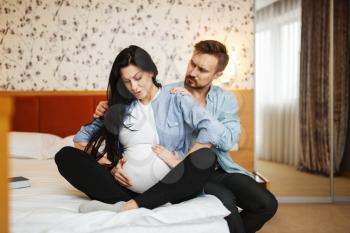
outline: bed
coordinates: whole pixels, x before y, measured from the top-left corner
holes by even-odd
[[[228,232],[226,224],[223,218],[228,213],[218,200],[212,196],[200,197],[184,203],[156,208],[155,210],[139,209],[125,212],[117,214],[113,212],[105,211],[99,211],[86,214],[81,214],[77,211],[80,204],[88,200],[85,195],[75,189],[58,174],[54,161],[51,159],[44,160],[24,159],[11,159],[11,176],[24,176],[29,178],[31,182],[31,188],[15,189],[11,191],[10,200],[10,232],[16,233],[41,232],[49,233],[66,232],[74,233],[87,232],[163,232],[167,233],[178,232]]]
[[[21,153],[13,156],[9,159],[10,176],[24,176],[30,179],[31,187],[27,188],[10,190],[9,199],[10,232],[26,232],[165,232],[229,232],[224,217],[229,213],[217,198],[207,195],[176,205],[168,205],[149,210],[142,208],[117,214],[106,211],[101,211],[85,214],[78,213],[78,206],[83,202],[88,200],[86,196],[74,188],[60,176],[52,158],[56,149],[66,145],[70,145],[72,135],[78,131],[80,126],[92,120],[92,114],[98,102],[105,99],[105,92],[88,91],[84,92],[78,91],[58,92],[13,92],[9,95],[13,98],[14,113],[11,123],[11,131],[29,133],[23,137],[19,137],[28,147],[20,148]],[[247,135],[253,135],[253,93],[252,89],[243,91],[235,91],[241,108],[240,115],[242,119],[242,133],[238,151],[232,151],[231,156],[250,171],[254,171],[253,156],[253,138]],[[54,135],[58,138],[42,140],[42,134]],[[48,141],[52,144],[48,148],[44,148]],[[44,147],[39,150],[29,151],[34,148],[38,149],[40,146]],[[32,156],[23,156],[23,153],[28,154]],[[248,114],[252,116],[246,118]]]

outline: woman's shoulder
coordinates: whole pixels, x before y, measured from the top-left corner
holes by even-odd
[[[185,95],[181,93],[171,93],[169,89],[165,88],[162,88],[160,93],[157,98],[156,103],[167,106],[168,107],[174,108],[178,108],[185,104],[186,105],[190,102],[191,102],[192,97],[188,95]]]
[[[158,101],[164,101],[172,98],[174,96],[170,93],[170,89],[168,88],[164,88],[163,86],[160,90],[160,92],[157,98]]]

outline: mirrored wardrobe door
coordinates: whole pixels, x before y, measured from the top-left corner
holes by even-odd
[[[302,19],[301,15],[302,1],[298,0],[268,1],[256,0],[256,9],[255,54],[256,77],[255,82],[255,166],[256,170],[270,180],[270,189],[280,201],[293,202],[303,201],[316,202],[331,202],[330,175],[330,167],[331,161],[329,147],[329,125],[328,110],[323,111],[324,104],[309,98],[311,92],[313,97],[324,95],[324,80],[317,79],[313,76],[302,79],[300,75],[307,73],[301,65],[301,59],[303,55],[303,62],[308,62],[314,67],[319,61],[313,60],[310,54],[305,53],[307,44],[302,43],[302,35],[308,35],[307,31],[301,31]],[[303,30],[312,30],[317,29],[316,33],[321,33],[329,22],[326,14],[316,12],[323,21],[318,21],[318,25],[313,24],[309,25],[305,23]],[[328,58],[328,54],[318,54],[318,56]],[[329,70],[324,69],[319,71],[328,74]],[[315,38],[303,38],[308,41]],[[313,86],[308,86],[309,82],[313,82]],[[328,39],[320,37],[320,41]],[[326,58],[324,62],[329,62]],[[313,11],[316,9],[307,9]]]
[[[350,39],[350,9],[350,2],[345,0],[333,0],[333,32],[334,48],[333,91],[333,112],[334,116],[333,137],[333,163],[334,169],[333,186],[334,200],[339,202],[350,201],[350,133],[349,109],[350,97],[349,93],[350,87],[350,67],[350,57],[349,53]]]

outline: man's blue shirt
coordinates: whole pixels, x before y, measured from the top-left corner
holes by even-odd
[[[223,125],[225,129],[221,139],[220,144],[212,148],[218,157],[218,161],[220,165],[226,172],[231,173],[242,173],[251,176],[253,175],[233,161],[231,157],[229,152],[238,142],[240,134],[240,120],[238,116],[239,107],[235,96],[231,93],[217,86],[212,85],[208,93],[207,98],[205,109],[216,119]],[[166,85],[164,89],[169,90],[174,87],[184,87],[184,82],[177,82]]]
[[[212,144],[214,148],[223,145],[223,136],[225,132],[225,127],[196,102],[191,96],[180,94],[172,94],[164,88],[161,88],[159,93],[151,103],[153,111],[159,139],[159,143],[170,151],[177,151],[179,155],[182,159],[190,149],[192,142],[192,132],[194,131],[199,132],[195,142],[205,144]],[[88,125],[82,126],[80,130],[74,137],[74,142],[88,142],[96,131],[103,126],[104,121],[100,119],[96,119]],[[127,108],[127,117],[130,113],[137,102],[135,99]],[[140,119],[138,120],[142,121],[145,119]]]
[[[240,120],[237,114],[239,109],[236,98],[229,92],[213,84],[207,96],[207,103],[204,110],[191,96],[180,94],[169,94],[170,89],[174,87],[183,87],[183,82],[178,82],[167,85],[160,89],[160,93],[151,103],[154,114],[158,135],[160,140],[160,144],[170,151],[177,151],[182,159],[192,145],[193,140],[199,143],[209,143],[213,145],[213,149],[217,156],[219,165],[228,173],[243,173],[251,176],[251,174],[232,160],[229,152],[238,142],[240,131]],[[94,132],[103,125],[103,120],[97,119],[90,124],[82,127],[78,133],[74,137],[74,142],[88,142]],[[129,107],[127,111],[131,111],[133,107],[137,102],[135,100]],[[193,137],[195,131],[195,140]]]

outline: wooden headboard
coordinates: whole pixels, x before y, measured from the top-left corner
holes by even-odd
[[[98,102],[105,99],[105,91],[49,91],[47,92],[0,92],[0,95],[9,95],[13,97],[14,107],[14,112],[12,120],[12,131],[38,132],[55,134],[63,137],[74,134],[79,130],[80,126],[85,124],[92,120],[92,115]],[[241,134],[239,142],[239,150],[231,153],[232,158],[238,163],[250,171],[254,171],[254,101],[253,90],[231,90],[235,95],[238,101],[240,108],[239,115],[241,119]]]
[[[92,116],[99,101],[106,99],[104,91],[59,91],[55,92],[10,92],[14,102],[14,112],[12,120],[12,131],[37,132],[54,134],[63,137],[74,134],[79,130],[80,126],[85,124],[92,120]]]
[[[241,122],[241,133],[239,141],[239,150],[230,152],[232,159],[251,172],[255,171],[254,166],[254,90],[250,89],[248,90],[230,90],[236,96],[239,106],[239,112],[238,114],[240,118]]]

